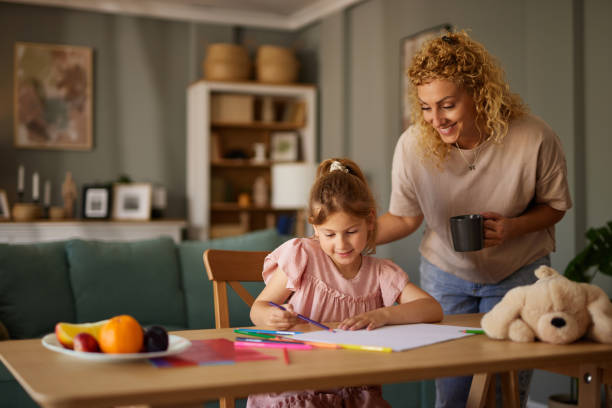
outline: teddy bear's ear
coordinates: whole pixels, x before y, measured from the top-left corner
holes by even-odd
[[[560,275],[557,271],[550,267],[545,265],[542,265],[536,269],[534,273],[538,279],[541,279],[554,276],[556,275]]]
[[[598,342],[612,344],[612,304],[606,293],[602,289],[595,285],[583,283],[581,285],[587,294],[587,308],[592,320],[592,323],[588,331],[588,337]]]

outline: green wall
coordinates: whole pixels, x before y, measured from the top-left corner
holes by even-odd
[[[325,40],[320,43],[321,127],[321,156],[349,155],[362,165],[371,182],[382,212],[387,210],[390,187],[390,170],[393,150],[400,134],[400,42],[403,37],[446,23],[471,31],[472,36],[484,44],[501,61],[513,90],[521,94],[534,113],[548,122],[561,138],[568,164],[568,175],[574,206],[556,227],[557,250],[552,257],[553,266],[561,271],[585,243],[583,235],[587,227],[602,225],[612,219],[612,184],[609,180],[612,164],[608,157],[612,149],[612,133],[607,123],[610,113],[609,96],[612,92],[612,48],[608,44],[609,34],[606,27],[612,18],[612,3],[608,0],[521,0],[512,2],[501,0],[436,0],[369,0],[323,20],[319,27]],[[418,282],[420,231],[402,240],[380,247],[377,254],[391,258],[407,270],[413,280]],[[536,370],[529,397],[544,405],[549,394],[569,391],[569,378]],[[594,282],[612,295],[612,278],[600,275]]]
[[[31,174],[38,170],[42,181],[49,179],[52,183],[52,205],[62,205],[61,184],[67,171],[71,171],[78,187],[88,183],[114,181],[122,174],[127,174],[135,181],[155,183],[166,187],[168,192],[168,207],[166,215],[170,217],[185,217],[186,87],[203,76],[201,66],[208,43],[231,42],[238,38],[247,44],[253,55],[258,44],[274,44],[286,46],[299,46],[299,55],[303,65],[301,81],[316,81],[316,54],[313,50],[313,36],[307,33],[298,43],[300,33],[274,30],[240,30],[229,26],[191,23],[178,21],[78,11],[70,9],[21,5],[1,2],[0,7],[0,123],[0,188],[7,190],[10,203],[16,199],[17,166],[23,163],[26,168],[26,200],[31,196]],[[13,46],[16,41],[89,46],[94,49],[94,148],[90,151],[69,151],[17,149],[13,147]]]

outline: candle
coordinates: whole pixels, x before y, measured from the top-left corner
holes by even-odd
[[[24,190],[24,180],[25,174],[24,167],[23,165],[19,165],[18,170],[18,178],[17,191],[19,192],[23,192]]]
[[[45,207],[48,207],[50,204],[51,188],[51,184],[49,180],[46,180],[44,186],[44,196],[43,203]]]
[[[33,175],[32,184],[32,197],[34,201],[38,201],[39,199],[39,176],[37,172],[36,171]]]

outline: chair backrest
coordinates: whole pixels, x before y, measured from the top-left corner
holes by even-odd
[[[262,281],[262,272],[264,259],[270,253],[263,251],[240,251],[207,249],[204,253],[203,257],[209,280],[213,283],[214,304],[215,312],[215,324],[216,328],[229,328],[229,309],[227,291],[227,284],[231,287],[249,307],[253,305],[254,301],[253,297],[239,282],[257,282]]]

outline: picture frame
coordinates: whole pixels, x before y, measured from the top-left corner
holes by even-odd
[[[120,220],[149,220],[151,217],[152,203],[152,183],[115,183],[113,186],[113,219]]]
[[[93,50],[88,47],[20,42],[16,42],[14,48],[14,144],[16,148],[37,149],[92,150]]]
[[[11,216],[10,208],[6,191],[2,189],[0,189],[0,220],[10,220]]]
[[[107,219],[111,216],[112,202],[112,188],[108,185],[86,185],[83,187],[82,210],[82,215],[84,219]]]
[[[297,161],[299,156],[299,146],[298,144],[299,136],[297,132],[275,132],[271,134],[270,160],[275,161]]]
[[[401,132],[403,132],[412,124],[411,119],[411,107],[409,94],[410,90],[410,82],[408,78],[407,71],[411,64],[413,57],[425,42],[443,33],[447,33],[451,32],[452,26],[449,24],[443,24],[403,37],[400,41],[400,73],[401,95],[400,106],[401,112],[400,116],[401,120]]]

